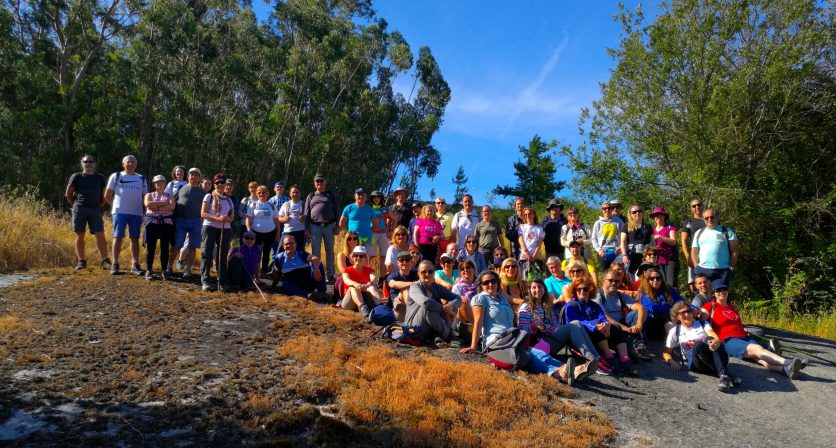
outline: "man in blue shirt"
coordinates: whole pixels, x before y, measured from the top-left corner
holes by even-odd
[[[706,209],[703,213],[703,219],[705,223],[705,228],[698,230],[694,235],[691,251],[691,257],[695,267],[694,274],[705,274],[711,280],[722,279],[728,286],[731,273],[737,263],[739,246],[738,238],[731,228],[720,226],[718,214],[714,209]]]
[[[347,205],[343,210],[339,225],[341,229],[346,228],[348,231],[357,233],[360,239],[360,244],[366,246],[372,235],[372,225],[373,219],[383,214],[366,203],[366,199],[367,195],[364,189],[358,188],[355,192],[355,203]]]

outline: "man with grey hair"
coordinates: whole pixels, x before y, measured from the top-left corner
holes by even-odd
[[[142,225],[143,205],[143,200],[148,188],[144,176],[136,172],[137,160],[134,155],[126,155],[122,160],[123,171],[114,173],[109,178],[105,193],[105,200],[112,206],[113,228],[112,264],[110,274],[119,274],[119,257],[127,226],[130,243],[132,261],[131,274],[142,275],[139,259],[139,239]]]
[[[419,280],[411,285],[408,294],[406,315],[404,323],[409,326],[420,326],[422,338],[426,341],[433,341],[434,345],[460,345],[460,341],[453,339],[451,323],[461,303],[461,298],[447,289],[434,282],[435,267],[431,260],[422,260],[418,266],[418,276]]]

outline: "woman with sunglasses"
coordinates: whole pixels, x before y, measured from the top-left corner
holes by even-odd
[[[678,271],[677,230],[676,226],[669,223],[669,215],[663,207],[655,207],[650,215],[654,222],[653,233],[653,238],[659,250],[659,255],[658,262],[662,269],[665,280],[668,285],[675,285]]]
[[[506,258],[502,263],[498,274],[501,281],[501,287],[504,294],[508,299],[515,311],[519,306],[525,302],[524,296],[525,296],[527,289],[526,283],[523,279],[518,261],[512,258]]]
[[[580,380],[593,373],[597,370],[599,355],[586,331],[577,321],[562,326],[558,321],[558,315],[553,308],[554,297],[551,293],[547,292],[545,283],[538,278],[530,282],[528,295],[525,303],[520,306],[517,314],[518,318],[517,327],[528,332],[532,335],[535,342],[534,347],[542,350],[552,356],[556,356],[566,346],[576,349],[587,361],[579,365],[574,369],[575,380]]]
[[[735,306],[730,303],[728,286],[721,280],[715,280],[712,284],[714,292],[715,301],[704,304],[701,311],[703,319],[710,323],[712,328],[716,331],[719,338],[723,343],[728,354],[739,359],[755,362],[771,371],[782,372],[791,380],[796,378],[798,371],[806,367],[806,361],[794,358],[785,358],[761,346],[749,335]]]
[[[571,282],[564,285],[557,300],[565,303],[570,301],[574,297],[571,293],[569,289],[572,283],[579,281],[584,281],[590,283],[593,287],[597,289],[597,281],[590,272],[586,264],[576,261],[572,261],[566,269],[567,276],[570,281]]]
[[[270,252],[274,245],[278,243],[280,236],[278,235],[279,217],[279,213],[269,201],[269,192],[266,186],[262,185],[255,188],[256,200],[248,202],[244,223],[247,231],[255,233],[255,245],[261,248],[261,270],[263,276],[267,274],[270,261]]]
[[[421,249],[423,260],[435,261],[438,250],[438,246],[443,229],[442,225],[435,216],[435,212],[432,205],[425,205],[422,209],[420,218],[416,220],[414,229],[413,240],[418,244]]]
[[[352,265],[346,268],[342,274],[342,279],[346,290],[341,303],[342,308],[350,310],[359,310],[362,316],[363,320],[367,319],[371,309],[381,303],[381,296],[377,288],[377,276],[374,270],[368,266],[368,259],[365,247],[358,245],[352,250],[351,257]]]
[[[350,231],[345,234],[342,250],[337,255],[337,268],[340,274],[344,273],[347,268],[352,265],[351,256],[355,247],[357,247],[359,243],[359,236],[356,232]]]
[[[514,311],[510,303],[500,288],[500,275],[491,271],[485,271],[478,275],[479,292],[471,301],[474,323],[470,346],[462,349],[461,353],[470,353],[479,350],[480,337],[486,347],[502,335],[505,331],[514,328]],[[574,361],[572,357],[568,363],[564,364],[552,357],[547,353],[537,348],[528,347],[530,361],[525,368],[528,372],[547,374],[565,383],[570,384],[574,382]]]
[[[470,304],[472,298],[476,295],[478,287],[476,280],[477,272],[477,267],[473,260],[466,258],[459,262],[458,269],[460,276],[452,288],[452,292],[460,297],[462,302],[457,314],[457,320],[464,325],[459,325],[458,331],[461,338],[466,339],[465,336],[470,335],[473,322],[473,316]]]
[[[651,244],[653,233],[653,228],[645,221],[643,209],[639,205],[633,204],[628,208],[628,220],[623,232],[621,234],[622,245],[627,247],[627,253],[622,258],[623,264],[628,267],[630,274],[635,275],[643,259],[644,248]]]
[[[534,208],[526,208],[522,210],[524,223],[520,224],[517,229],[520,252],[521,275],[525,278],[528,278],[528,273],[534,264],[538,271],[542,273],[542,264],[540,247],[545,235],[542,227],[537,224],[537,216]]]
[[[395,273],[398,269],[398,254],[409,250],[409,237],[408,230],[403,226],[398,225],[394,230],[392,234],[389,247],[387,249],[384,264],[388,275]]]
[[[601,357],[598,362],[598,368],[605,373],[615,372],[620,373],[624,372],[631,376],[638,377],[640,373],[633,366],[628,354],[625,335],[619,326],[613,325],[609,322],[602,307],[590,299],[596,290],[592,283],[582,280],[578,280],[569,285],[568,294],[573,299],[564,305],[564,325],[576,321],[585,328],[592,342],[598,347]]]
[[[678,291],[667,284],[660,269],[652,266],[644,272],[639,289],[641,301],[647,313],[647,319],[643,328],[646,338],[662,339],[674,325],[670,321],[670,310],[674,303],[684,301]]]
[[[664,361],[668,363],[673,371],[679,371],[684,363],[690,371],[719,377],[718,390],[725,393],[730,392],[731,388],[742,384],[742,380],[731,375],[728,368],[729,356],[719,337],[708,322],[694,319],[694,313],[699,311],[694,310],[686,302],[678,302],[673,305],[670,312],[671,321],[677,323],[668,333],[663,354]],[[682,360],[677,360],[673,355],[673,349],[679,347]]]
[[[440,256],[439,262],[441,269],[436,269],[434,276],[435,283],[440,285],[449,290],[451,290],[456,281],[459,279],[460,274],[456,267],[457,260],[449,253],[445,253]]]
[[[573,206],[568,209],[566,214],[567,222],[561,229],[561,244],[565,247],[564,260],[572,256],[569,246],[572,241],[576,241],[580,243],[581,250],[580,255],[584,255],[583,247],[591,247],[591,230],[587,224],[581,223],[578,208]]]
[[[483,272],[487,267],[484,257],[478,250],[478,241],[475,236],[469,235],[465,238],[464,247],[459,258],[468,259],[474,264],[476,272]]]
[[[653,268],[661,271],[661,268],[658,262],[659,258],[659,249],[654,245],[652,244],[644,248],[642,261],[635,274],[635,281],[633,282],[634,290],[638,291],[645,273],[648,269]]]

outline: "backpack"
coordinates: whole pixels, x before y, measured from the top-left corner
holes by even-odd
[[[379,326],[386,326],[395,323],[395,314],[392,308],[391,308],[385,304],[381,304],[374,307],[371,311],[369,315],[369,322]]]
[[[421,334],[421,330],[419,326],[406,326],[394,323],[382,327],[374,332],[371,336],[371,339],[380,338],[397,342],[413,346],[420,346],[423,341]]]
[[[525,368],[528,364],[530,360],[529,347],[529,333],[518,328],[506,329],[496,340],[484,348],[483,352],[497,369],[513,371]]]
[[[566,319],[566,310],[568,306],[573,305],[577,308],[578,312],[580,312],[580,308],[578,303],[576,301],[572,300],[572,301],[567,302],[561,309],[558,315],[558,321],[562,325],[568,324],[565,319]]]

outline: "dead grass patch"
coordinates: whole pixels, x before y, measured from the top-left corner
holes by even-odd
[[[342,413],[350,422],[390,433],[395,430],[404,446],[600,446],[615,434],[614,426],[599,412],[583,409],[560,398],[573,396],[570,389],[545,376],[519,374],[518,378],[484,364],[470,362],[456,363],[423,354],[401,359],[391,348],[378,344],[367,346],[351,346],[346,342],[318,336],[304,336],[288,340],[279,349],[279,353],[300,363],[300,368],[289,367],[284,374],[285,385],[296,394],[308,398],[333,396]]]
[[[28,323],[14,316],[8,315],[0,315],[0,334],[5,335],[11,334],[13,332],[28,328],[31,326]]]
[[[134,370],[130,370],[126,372],[125,372],[123,376],[124,379],[128,381],[133,381],[138,380],[144,377],[144,375],[142,372]]]

